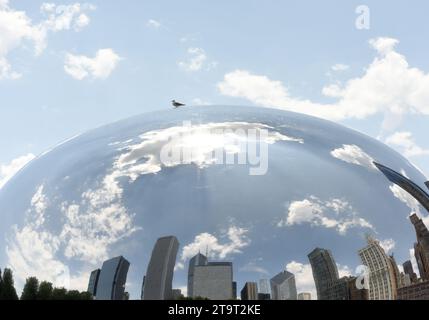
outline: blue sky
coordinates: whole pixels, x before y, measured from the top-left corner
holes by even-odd
[[[406,156],[429,175],[429,148],[428,131],[429,109],[429,44],[426,40],[429,29],[429,4],[420,1],[411,3],[344,1],[168,1],[92,1],[85,3],[61,2],[49,5],[39,1],[0,0],[0,156],[0,186],[25,162],[65,139],[100,125],[145,112],[170,108],[169,101],[174,98],[189,104],[257,105],[280,108],[325,117],[384,141]],[[369,11],[369,29],[356,29],[357,7],[366,4]]]

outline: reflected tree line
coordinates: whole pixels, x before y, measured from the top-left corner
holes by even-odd
[[[5,268],[2,273],[0,268],[0,300],[92,300],[93,298],[89,292],[80,292],[76,290],[68,290],[64,288],[60,288],[54,287],[52,283],[45,281],[40,281],[35,277],[31,277],[27,278],[21,295],[19,298],[14,285],[13,273],[11,269]]]

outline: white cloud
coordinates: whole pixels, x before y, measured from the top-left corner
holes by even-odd
[[[34,154],[29,153],[29,154],[22,156],[12,160],[9,164],[6,164],[0,165],[0,189],[20,170],[29,162],[35,158]]]
[[[373,165],[374,159],[359,147],[356,145],[344,145],[340,148],[338,148],[331,151],[331,155],[336,158],[345,162],[353,164],[362,166],[371,169],[377,168]]]
[[[391,239],[386,239],[379,241],[380,246],[383,248],[386,253],[387,254],[388,254],[395,248],[396,244],[396,243],[393,239],[389,238]]]
[[[0,79],[17,79],[22,75],[18,72],[14,71],[7,58],[10,52],[27,44],[30,43],[34,46],[35,55],[39,55],[43,52],[47,45],[47,37],[49,32],[55,32],[73,29],[77,31],[88,25],[90,20],[86,13],[87,12],[96,8],[91,5],[77,3],[65,6],[64,5],[58,6],[54,4],[42,4],[41,11],[47,18],[38,23],[34,23],[27,15],[25,11],[16,10],[10,7],[8,1],[3,0],[0,4]]]
[[[407,157],[412,157],[425,155],[429,155],[429,149],[425,149],[416,144],[416,143],[411,132],[401,131],[403,132],[396,132],[385,139],[385,142],[389,145],[397,149],[401,153]]]
[[[178,64],[180,68],[186,71],[191,72],[199,71],[203,69],[204,66],[206,70],[212,69],[217,66],[217,62],[214,61],[208,62],[208,58],[204,49],[195,47],[192,47],[187,50],[188,55],[188,59],[185,61],[180,61]]]
[[[98,50],[94,58],[92,58],[82,55],[74,55],[67,52],[65,62],[64,68],[65,72],[77,80],[82,80],[86,78],[99,79],[107,79],[117,66],[121,58],[112,49],[108,48]]]
[[[192,243],[185,245],[182,250],[181,259],[184,262],[196,255],[199,251],[205,253],[208,248],[208,254],[210,258],[216,258],[223,259],[233,254],[241,253],[243,248],[250,244],[250,239],[247,237],[248,229],[243,228],[232,225],[220,236],[226,239],[222,244],[220,239],[209,233],[202,233],[197,235]]]
[[[246,133],[252,130],[260,133],[262,129],[269,131],[266,137],[260,139],[267,144],[273,144],[279,141],[287,141],[299,143],[303,143],[302,139],[287,136],[276,131],[272,128],[263,124],[239,122],[227,122],[223,123],[210,123],[198,125],[186,124],[179,126],[147,132],[140,136],[142,140],[126,147],[115,163],[115,170],[112,174],[112,180],[117,176],[127,176],[134,182],[140,175],[156,173],[160,171],[165,167],[173,167],[185,164],[192,164],[202,168],[216,164],[220,150],[229,155],[242,155],[246,152],[240,147],[246,142],[252,140],[251,136]],[[179,151],[179,156],[166,156],[169,151]]]
[[[429,85],[429,75],[418,69],[410,67],[405,57],[393,49],[398,40],[387,38],[378,38],[369,42],[376,51],[377,55],[361,77],[351,79],[341,86],[331,87],[322,91],[330,96],[338,97],[337,102],[324,104],[292,96],[287,87],[280,81],[272,80],[265,76],[254,74],[245,70],[236,70],[225,74],[224,78],[217,86],[220,93],[227,96],[244,98],[254,103],[264,106],[273,107],[312,115],[332,120],[341,120],[351,118],[362,119],[380,113],[385,115],[384,129],[391,130],[395,124],[391,120],[399,120],[403,114],[420,114],[429,115],[429,94],[426,89]]]
[[[146,24],[148,27],[157,28],[161,27],[161,23],[158,21],[153,19],[149,19]]]
[[[246,264],[239,269],[242,272],[247,272],[258,273],[262,275],[269,275],[269,271],[264,268],[258,265],[255,261],[251,261]]]
[[[295,276],[295,280],[298,293],[301,292],[310,292],[313,300],[317,299],[316,289],[312,272],[311,264],[304,264],[294,261],[292,261],[286,265],[286,270],[294,274]]]
[[[344,64],[336,64],[331,67],[332,71],[341,72],[341,71],[345,71],[349,69],[349,66]]]
[[[367,221],[359,216],[348,202],[340,199],[332,199],[327,201],[323,201],[314,196],[312,196],[307,199],[293,202],[287,206],[286,217],[282,219],[277,223],[278,227],[288,227],[307,223],[313,226],[335,229],[340,235],[345,235],[350,228],[357,228],[355,227],[374,229],[372,225]]]
[[[406,191],[397,185],[393,184],[389,186],[389,188],[395,197],[405,204],[410,208],[412,212],[420,213],[420,205],[418,201],[410,194]]]

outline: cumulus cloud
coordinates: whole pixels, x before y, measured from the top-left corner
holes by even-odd
[[[22,156],[12,160],[10,163],[0,165],[0,189],[20,170],[29,162],[35,158],[35,155],[34,155],[30,153],[29,154]]]
[[[389,186],[389,188],[395,197],[408,206],[413,212],[420,213],[420,205],[418,201],[410,194],[406,191],[397,185],[393,184]]]
[[[294,261],[290,261],[286,266],[286,270],[294,274],[295,276],[296,287],[298,292],[310,292],[313,300],[317,299],[316,289],[312,272],[311,264],[305,264]]]
[[[186,71],[191,72],[199,71],[203,69],[204,66],[206,70],[216,67],[217,63],[213,61],[208,62],[208,58],[204,49],[196,47],[188,48],[187,53],[188,55],[187,60],[178,62],[180,68]]]
[[[161,27],[161,23],[158,21],[154,19],[149,19],[146,24],[148,27],[157,28]]]
[[[58,235],[51,232],[46,228],[45,223],[47,216],[47,209],[49,206],[49,201],[44,191],[44,185],[40,185],[37,189],[31,200],[31,207],[26,213],[26,217],[24,225],[19,229],[17,225],[13,227],[13,237],[9,239],[5,250],[9,260],[9,265],[13,268],[16,278],[18,286],[22,286],[25,280],[29,276],[36,276],[44,280],[52,282],[55,286],[63,286],[67,288],[75,288],[80,290],[84,290],[87,283],[87,273],[79,272],[75,274],[70,274],[70,271],[66,263],[58,258],[57,255],[63,245],[62,239]]]
[[[349,66],[344,64],[336,64],[332,66],[331,69],[333,71],[339,72],[348,70],[349,68]]]
[[[66,55],[64,68],[65,72],[75,79],[78,80],[82,80],[86,78],[99,79],[106,79],[114,71],[118,64],[121,58],[113,49],[108,48],[98,50],[95,57],[91,58],[83,55],[75,55],[68,53]]]
[[[374,229],[374,227],[366,220],[358,216],[358,215],[347,201],[340,199],[331,199],[327,201],[323,201],[314,196],[309,197],[309,198],[297,201],[294,201],[287,206],[286,217],[280,220],[277,225],[279,227],[289,227],[294,225],[309,224],[313,226],[334,229],[341,235],[345,235],[349,229],[358,227],[363,228]]]
[[[134,215],[127,212],[122,203],[122,189],[117,181],[111,180],[107,175],[98,188],[87,190],[82,194],[82,198],[71,204],[64,202],[60,208],[53,208],[45,191],[44,184],[38,187],[31,200],[30,207],[26,213],[25,224],[21,227],[15,226],[13,230],[13,236],[8,239],[7,253],[10,265],[15,269],[21,282],[30,275],[35,275],[42,279],[55,282],[67,280],[66,287],[70,287],[84,289],[83,284],[87,283],[87,269],[83,269],[74,274],[67,274],[69,271],[67,265],[69,261],[80,261],[89,269],[107,258],[110,246],[129,236],[141,228],[133,224]],[[49,209],[61,212],[63,216],[59,228],[52,232],[46,224]]]
[[[344,145],[340,148],[338,148],[331,151],[331,155],[336,158],[345,162],[365,167],[371,169],[377,168],[373,165],[374,159],[370,156],[357,145]]]
[[[234,254],[241,253],[243,248],[247,247],[250,243],[250,240],[247,235],[250,230],[232,225],[231,224],[226,231],[222,233],[220,238],[217,237],[209,233],[202,233],[197,235],[192,242],[184,246],[182,250],[181,257],[182,262],[185,262],[194,256],[199,252],[204,252],[208,249],[209,258],[215,258],[223,259]]]
[[[0,4],[0,79],[18,79],[22,75],[18,72],[13,70],[8,58],[10,52],[29,43],[33,45],[35,54],[39,55],[43,52],[47,45],[47,37],[50,32],[56,32],[73,29],[77,32],[89,24],[90,20],[87,13],[96,8],[92,5],[76,3],[69,5],[42,4],[40,9],[45,19],[38,23],[34,23],[27,15],[26,11],[21,11],[11,8],[8,1],[2,1]]]
[[[297,143],[304,143],[302,139],[291,137],[280,133],[273,128],[263,124],[238,122],[227,122],[223,123],[211,123],[198,125],[186,124],[179,126],[147,132],[140,136],[141,141],[137,142],[126,147],[115,163],[115,171],[111,174],[113,180],[120,176],[127,176],[133,181],[142,175],[160,172],[165,167],[173,167],[185,164],[192,164],[202,168],[218,163],[222,160],[224,155],[233,155],[239,157],[246,156],[247,152],[245,148],[247,142],[251,142],[256,136],[260,137],[260,143],[273,144],[282,141]],[[266,136],[261,135],[262,130],[267,130]],[[256,133],[253,137],[249,133]]]
[[[235,70],[226,74],[221,82],[217,86],[220,93],[227,96],[244,98],[256,104],[298,112],[333,120],[340,120],[352,118],[361,119],[380,113],[385,115],[384,129],[391,130],[396,123],[391,123],[391,119],[398,119],[405,114],[418,114],[429,115],[429,95],[426,89],[429,85],[429,75],[423,71],[410,66],[406,58],[395,50],[395,45],[399,42],[395,39],[387,38],[378,38],[370,41],[370,45],[376,52],[376,56],[372,62],[366,69],[362,76],[351,79],[344,83],[323,91],[329,95],[336,97],[337,101],[333,103],[319,103],[293,96],[282,82],[270,79],[266,76],[252,73],[246,70]]]
[[[386,239],[379,241],[380,246],[383,248],[386,253],[387,254],[388,254],[395,248],[396,244],[396,243],[393,239],[389,238],[391,239]]]
[[[429,149],[425,149],[418,145],[415,141],[411,132],[402,131],[400,132],[396,132],[385,139],[386,143],[399,151],[399,152],[407,157],[413,157],[425,155],[429,155]]]

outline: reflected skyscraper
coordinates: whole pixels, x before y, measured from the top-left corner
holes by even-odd
[[[96,297],[98,282],[101,269],[97,269],[93,271],[92,270],[90,277],[87,290],[94,298]]]
[[[339,277],[337,266],[332,255],[331,251],[326,249],[317,248],[312,251],[308,256],[312,269],[313,277],[315,282],[317,293],[318,300],[338,300],[339,298],[333,295],[333,284],[338,281]]]
[[[414,271],[412,264],[410,260],[408,260],[403,263],[403,267],[405,275],[408,275],[411,283],[416,283],[417,281],[417,275]]]
[[[189,262],[188,273],[188,277],[187,292],[189,297],[193,297],[193,293],[194,275],[195,266],[203,266],[208,264],[208,260],[206,256],[200,253],[199,253],[192,258],[191,258]]]
[[[96,292],[96,296],[97,300],[123,300],[124,298],[125,287],[127,276],[128,271],[130,264],[124,257],[120,256],[108,260],[103,263],[99,276],[98,281]]]
[[[193,276],[193,282],[191,285],[193,292],[191,297],[202,297],[214,300],[226,300],[234,298],[233,277],[233,267],[231,262],[209,262],[204,265],[194,265]]]
[[[397,185],[406,191],[410,194],[429,212],[429,194],[419,186],[412,181],[401,174],[385,166],[378,163],[374,162],[374,165],[386,176],[388,180]],[[425,186],[428,186],[427,182]]]
[[[410,219],[415,229],[417,241],[414,245],[414,252],[418,267],[420,276],[423,280],[429,280],[429,231],[423,221],[415,214],[410,215]]]
[[[295,280],[295,276],[291,273],[285,270],[281,272],[275,276],[270,280],[271,288],[271,296],[272,300],[297,300],[297,293]]]
[[[271,298],[271,290],[270,281],[267,279],[260,279],[258,285],[258,300],[270,300]]]
[[[143,295],[143,300],[169,300],[173,298],[172,285],[174,268],[179,245],[177,238],[173,236],[167,236],[158,239],[153,249],[151,257],[144,280]]]
[[[362,264],[369,268],[369,300],[395,300],[397,291],[395,273],[392,266],[392,261],[381,246],[378,241],[370,237],[367,238],[368,244],[365,248],[359,250],[359,255],[362,261]]]
[[[257,283],[255,282],[246,282],[242,290],[241,291],[241,300],[258,300],[258,292]]]

